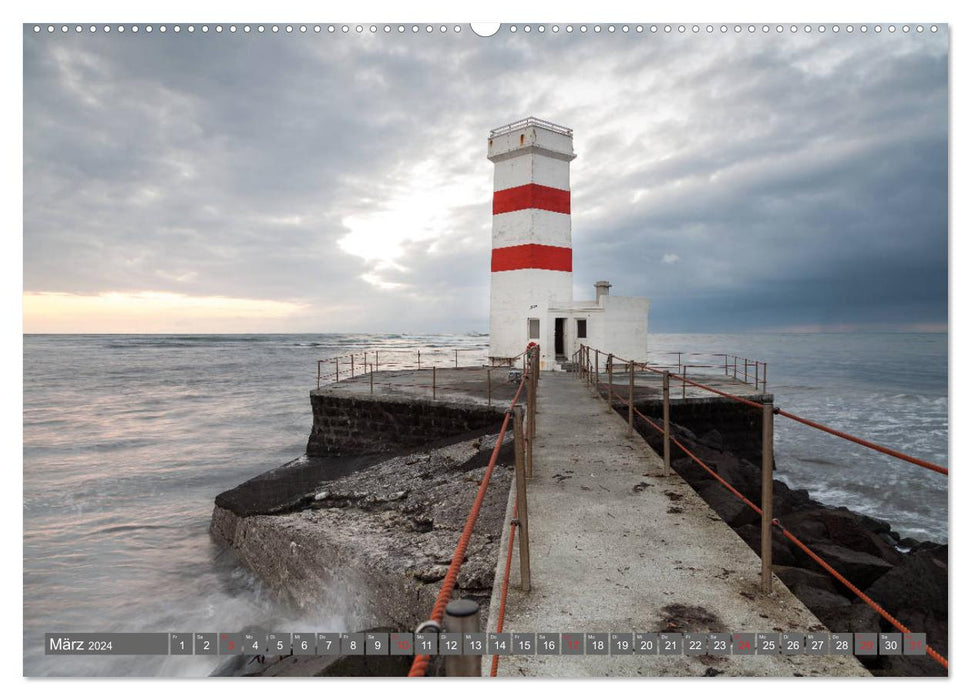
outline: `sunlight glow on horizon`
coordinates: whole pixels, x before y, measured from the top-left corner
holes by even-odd
[[[295,302],[215,296],[198,296],[158,291],[120,292],[111,291],[94,294],[76,294],[57,292],[23,292],[23,319],[24,333],[135,333],[186,332],[191,330],[228,332],[242,328],[239,324],[244,323],[251,327],[261,322],[292,318],[306,309],[306,304]]]

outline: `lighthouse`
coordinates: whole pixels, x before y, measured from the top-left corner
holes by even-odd
[[[530,341],[541,345],[541,368],[554,369],[569,358],[580,344],[594,345],[627,359],[646,360],[648,300],[609,296],[610,282],[596,282],[596,300],[576,303],[573,299],[573,256],[571,222],[570,163],[575,158],[572,129],[531,117],[491,130],[488,141],[488,158],[494,165],[490,309],[490,361],[500,365],[519,355]]]

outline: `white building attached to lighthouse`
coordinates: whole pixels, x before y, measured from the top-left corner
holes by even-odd
[[[491,276],[490,362],[503,363],[519,355],[530,341],[541,345],[541,369],[554,369],[559,363],[568,361],[581,344],[593,346],[630,360],[646,360],[649,300],[641,298],[610,296],[608,281],[597,282],[595,300],[574,302],[570,202],[570,162],[574,159],[572,130],[531,117],[490,131],[487,157],[495,164],[494,183]]]

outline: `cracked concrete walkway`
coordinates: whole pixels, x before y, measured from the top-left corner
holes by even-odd
[[[528,484],[532,588],[528,594],[519,589],[518,549],[514,554],[504,627],[504,632],[792,632],[825,631],[825,626],[776,578],[771,596],[759,593],[760,559],[678,475],[662,476],[663,463],[639,435],[627,436],[627,423],[572,374],[544,372],[539,383],[534,475]],[[853,656],[510,656],[500,658],[499,675],[560,677],[733,675],[740,676],[869,676]],[[503,535],[488,631],[495,631],[508,536]],[[503,533],[507,533],[516,487],[512,488]],[[483,658],[483,673],[488,675],[492,657]]]

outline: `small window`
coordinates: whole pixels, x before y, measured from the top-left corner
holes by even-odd
[[[577,337],[583,339],[587,338],[587,319],[577,319]]]
[[[530,340],[538,340],[540,337],[540,320],[538,319],[532,318],[528,320],[528,332]]]

